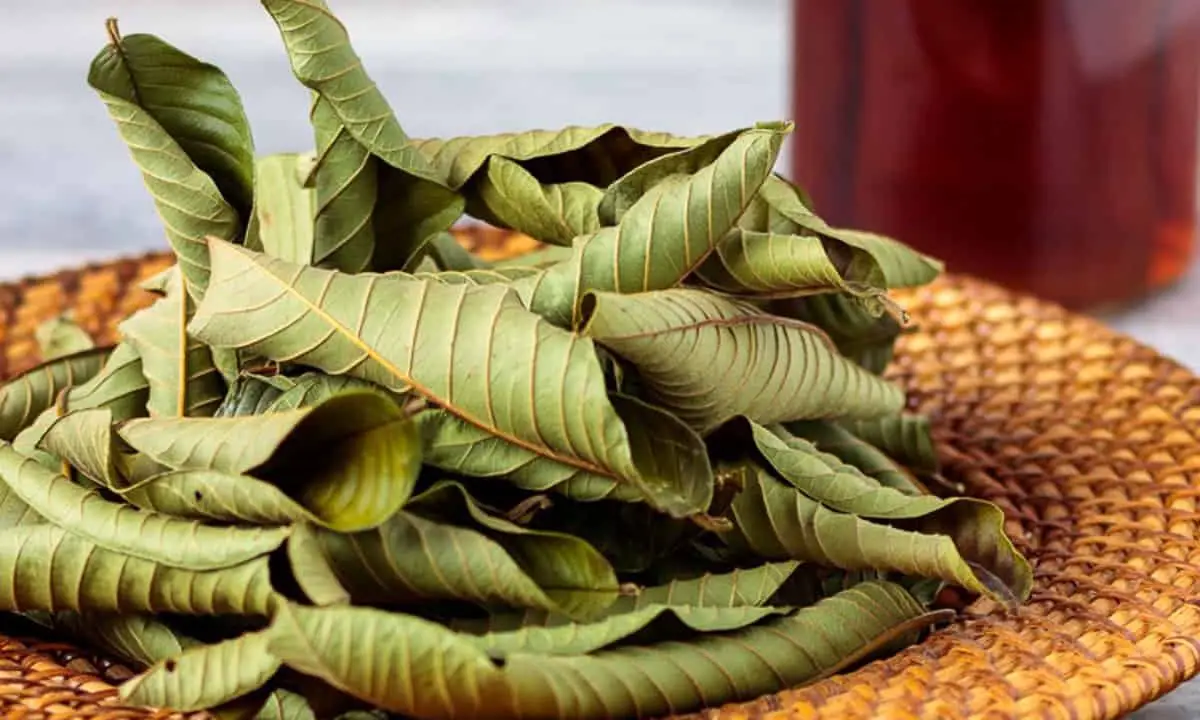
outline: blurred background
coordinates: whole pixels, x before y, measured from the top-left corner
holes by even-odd
[[[791,0],[492,0],[343,0],[333,3],[365,64],[410,134],[442,136],[609,122],[685,134],[716,132],[763,120],[792,117],[793,7]],[[307,120],[308,93],[292,78],[273,23],[253,0],[210,0],[200,4],[157,0],[0,0],[5,12],[0,40],[0,279],[166,246],[159,223],[135,166],[85,77],[90,60],[105,43],[104,19],[116,15],[125,34],[151,32],[226,71],[242,94],[260,153],[308,149],[313,142]],[[930,92],[927,77],[905,65],[905,37],[920,32],[918,7],[946,21],[950,66],[975,76],[1037,54],[998,56],[998,51],[1021,46],[994,34],[996,28],[1078,53],[1095,65],[1095,49],[1119,60],[1121,40],[1112,30],[1162,26],[1152,13],[1200,11],[1200,0],[1054,0],[1075,18],[1062,36],[1041,18],[1033,34],[1004,9],[1032,4],[987,2],[805,0],[833,22],[818,26],[797,54],[805,65],[794,82],[815,105],[847,88],[892,105],[849,115],[845,99],[824,103],[826,114],[801,119],[858,143],[895,141],[875,167],[817,163],[801,170],[819,179],[855,174],[858,214],[817,196],[818,210],[835,221],[891,232],[886,210],[863,210],[881,195],[872,181],[905,161],[887,153],[913,143],[902,131],[930,136],[935,147],[948,134],[928,131],[930,116],[924,109],[902,117],[895,109],[918,107],[902,92]],[[1120,303],[1083,309],[1200,370],[1200,274],[1189,264],[1168,290]],[[1036,108],[1062,97],[1076,113],[1058,116],[1060,135],[1040,140],[1053,145],[1075,136],[1093,138],[1072,151],[1093,161],[1087,175],[1118,178],[1104,192],[1116,197],[1052,203],[1050,218],[1093,217],[1092,206],[1116,207],[1135,194],[1127,161],[1111,160],[1095,108],[1075,102],[1045,71],[1025,85],[1043,93],[1022,101]],[[1158,154],[1185,158],[1187,198],[1194,197],[1196,76],[1182,75],[1171,81],[1191,92],[1191,112],[1166,116],[1191,119],[1184,146]],[[1117,92],[1127,92],[1135,74],[1124,67],[1144,67],[1154,43],[1134,40],[1123,60],[1104,68]],[[1064,275],[1061,258],[1042,267],[1039,294],[1053,295]],[[1124,244],[1081,254],[1085,258],[1150,241],[1151,231],[1134,230]],[[995,18],[946,16],[950,6],[998,9]],[[886,9],[851,20],[842,11],[850,6]],[[1007,257],[1045,255],[1044,248],[1007,251]],[[791,171],[791,152],[785,149],[780,170]],[[1140,127],[1137,142],[1162,133]],[[944,233],[937,240],[958,244],[959,233]],[[821,45],[825,38],[840,38],[845,46]],[[998,114],[985,106],[976,110],[984,119]],[[851,117],[872,119],[873,125],[845,122]],[[1146,19],[1113,15],[1133,9]],[[995,208],[1011,200],[997,191]],[[913,186],[902,176],[891,187]],[[1114,254],[1110,267],[1128,265]],[[1141,105],[1110,101],[1101,107]],[[970,47],[988,51],[973,58]]]
[[[788,0],[659,0],[573,0],[567,4],[544,0],[344,0],[331,3],[349,30],[354,46],[411,136],[444,136],[611,122],[687,134],[714,132],[787,116]],[[105,43],[104,18],[118,16],[123,34],[152,33],[194,55],[221,67],[241,92],[260,153],[307,150],[314,144],[308,120],[308,92],[292,77],[275,25],[253,0],[207,0],[201,4],[152,0],[54,0],[22,3],[19,13],[6,13],[0,32],[0,151],[0,265],[19,255],[32,268],[165,246],[160,226],[139,174],[98,98],[85,82],[89,62]]]

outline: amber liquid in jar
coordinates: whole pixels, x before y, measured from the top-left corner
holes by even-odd
[[[792,171],[828,222],[889,234],[945,260],[950,271],[976,275],[1084,310],[1130,301],[1177,278],[1190,260],[1195,229],[1200,48],[1200,0],[794,0],[793,99],[796,125]]]

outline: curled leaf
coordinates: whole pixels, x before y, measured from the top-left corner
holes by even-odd
[[[303,185],[316,159],[307,154],[281,153],[263,157],[257,160],[255,168],[255,210],[259,249],[270,255],[297,262],[310,263],[314,256],[314,220],[316,209],[315,191]]]
[[[242,564],[217,570],[197,571],[178,568],[112,551],[52,524],[8,527],[0,532],[0,572],[14,581],[0,585],[0,609],[12,611],[37,610],[53,612],[64,610],[85,610],[97,612],[202,614],[269,616],[277,603],[265,556]]]
[[[137,351],[142,360],[142,371],[149,385],[148,411],[153,416],[212,416],[221,403],[225,392],[225,385],[209,348],[188,335],[186,329],[193,305],[183,288],[183,277],[177,273],[166,284],[166,296],[123,321],[119,328],[125,338]]]
[[[334,573],[356,603],[401,606],[434,600],[463,600],[480,604],[561,611],[572,616],[592,615],[614,601],[619,586],[611,566],[587,543],[569,535],[524,528],[483,511],[456,485],[441,485],[414,499],[410,510],[401,511],[376,530],[349,535],[317,530],[318,539]]]
[[[650,397],[702,432],[711,430],[739,414],[764,424],[809,418],[834,417],[869,417],[898,412],[904,401],[903,391],[843,359],[819,330],[807,325],[764,313],[744,303],[690,288],[629,295],[593,293],[585,308],[588,319],[584,333],[634,365]]]
[[[699,265],[733,226],[770,170],[791,126],[771,126],[743,131],[713,162],[692,174],[671,175],[649,189],[628,211],[617,226],[603,228],[576,243],[570,260],[549,267],[540,275],[513,283],[515,289],[529,308],[561,327],[578,327],[581,321],[580,305],[588,291],[635,293],[674,287]]]
[[[279,377],[272,378],[250,374],[242,374],[230,387],[223,401],[214,414],[216,418],[231,417],[239,417],[264,414],[289,389],[295,384],[291,379]]]
[[[284,526],[305,522],[322,523],[314,514],[275,485],[251,477],[206,470],[179,470],[156,475],[120,491],[123,499],[140,508],[181,518],[215,522],[268,526]]]
[[[269,652],[269,631],[242,634],[238,637],[211,645],[195,645],[174,656],[156,664],[143,673],[123,684],[119,691],[122,700],[135,706],[171,708],[178,711],[190,711],[208,709],[230,702],[260,689],[275,675],[282,663]]]
[[[924,610],[902,587],[887,583],[864,583],[789,616],[778,618],[735,632],[698,636],[686,642],[668,642],[646,647],[630,646],[582,656],[554,657],[532,654],[513,654],[499,667],[481,650],[445,628],[414,617],[361,608],[306,608],[291,606],[280,611],[270,647],[289,666],[322,679],[374,705],[403,714],[421,717],[471,717],[540,719],[653,716],[689,711],[751,698],[812,679],[874,648],[879,640],[892,637],[895,628],[919,626]],[[388,667],[404,668],[405,677],[427,677],[428,671],[456,679],[453,693],[446,686],[388,682],[351,658],[363,653],[376,657]]]
[[[69,388],[86,382],[100,372],[111,349],[104,348],[90,350],[74,355],[65,356],[43,364],[13,378],[0,387],[0,440],[11,441],[43,412],[52,407],[58,394]]]
[[[573,182],[544,184],[516,162],[500,156],[493,156],[488,160],[486,172],[480,176],[473,188],[478,198],[478,203],[467,205],[472,215],[497,226],[513,229],[543,242],[568,246],[574,238],[596,231],[601,226],[596,209],[604,190],[584,182]]]
[[[37,448],[59,457],[68,465],[99,485],[111,489],[120,489],[128,484],[128,468],[113,427],[113,412],[106,407],[72,412],[55,419],[38,442]]]
[[[3,445],[0,449],[0,477],[16,495],[47,520],[109,550],[169,566],[192,570],[212,570],[241,564],[270,552],[282,544],[288,532],[282,529],[250,528],[220,528],[140,510],[124,504],[107,500],[94,491],[86,489],[15,451],[11,446]]]
[[[90,335],[66,314],[46,321],[35,328],[35,338],[38,344],[43,363],[69,356],[87,352],[96,346]]]
[[[793,487],[778,480],[751,462],[738,466],[744,489],[734,499],[731,510],[734,531],[721,537],[736,547],[752,551],[756,557],[814,562],[850,570],[886,569],[913,576],[939,578],[1008,603],[1026,598],[1032,587],[1032,572],[1027,562],[1012,550],[1000,527],[977,532],[971,528],[954,536],[955,513],[935,513],[908,529],[829,509]]]
[[[815,444],[819,450],[834,456],[885,486],[909,495],[921,495],[926,494],[922,486],[907,469],[899,465],[873,445],[856,436],[840,424],[829,421],[802,421],[787,424],[786,430]]]
[[[197,100],[208,100],[203,93],[193,96],[190,87],[178,87],[179,80],[188,75],[175,76],[173,66],[181,53],[154,39],[141,36],[134,47],[147,46],[145,54],[138,50],[133,56],[142,58],[144,65],[130,66],[128,40],[122,39],[110,25],[110,43],[93,61],[87,80],[101,97],[140,170],[167,232],[167,237],[179,259],[179,267],[187,281],[188,291],[196,298],[207,289],[209,269],[208,252],[204,237],[215,236],[230,240],[238,239],[241,231],[239,214],[215,182],[183,145],[184,137],[174,135],[171,128],[180,128],[165,117],[161,120],[151,108],[163,102],[175,102],[177,94],[188,107]],[[152,69],[162,83],[174,85],[169,98],[139,92],[137,79]],[[205,108],[194,107],[193,118],[204,118],[200,123],[186,123],[182,127],[206,127],[215,119]],[[212,138],[201,135],[193,139],[206,145]],[[246,188],[252,180],[251,176],[246,179]],[[252,173],[252,165],[245,169]]]
[[[704,575],[698,578],[640,590],[636,596],[621,597],[606,609],[601,617],[587,622],[576,622],[567,617],[543,611],[494,615],[484,621],[465,621],[454,623],[453,628],[472,634],[468,641],[497,658],[517,653],[555,655],[580,655],[594,652],[642,632],[657,622],[671,619],[692,631],[704,633],[725,632],[749,626],[774,615],[789,614],[793,609],[765,605],[798,566],[798,562],[768,563],[757,568],[718,575]]]
[[[180,654],[189,648],[196,646],[199,642],[177,631],[169,625],[149,615],[62,611],[47,615],[50,626],[76,640],[103,651],[131,664],[137,669],[147,668],[159,662]]]
[[[932,437],[929,419],[922,415],[901,414],[870,419],[844,421],[843,425],[856,436],[885,453],[890,457],[921,473],[932,473],[938,471],[938,460]]]
[[[775,301],[768,306],[771,313],[811,324],[824,331],[843,356],[875,374],[882,374],[892,359],[896,340],[902,332],[901,324],[889,314],[880,315],[869,310],[858,298],[848,294],[826,294]]]
[[[537,130],[481,136],[468,136],[445,139],[432,138],[412,141],[452,188],[464,188],[480,173],[490,158],[501,157],[520,164],[542,182],[585,182],[598,187],[606,187],[630,171],[659,156],[703,142],[706,137],[683,137],[606,124],[592,127],[570,126],[557,130]]]

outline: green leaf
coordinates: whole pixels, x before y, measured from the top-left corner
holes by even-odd
[[[536,523],[538,527],[575,535],[599,550],[620,573],[629,574],[644,573],[673,554],[695,529],[690,521],[666,518],[646,504],[623,502],[592,502],[583,507],[578,503],[556,499],[547,507],[538,512]],[[665,441],[660,447],[666,449],[671,445]]]
[[[556,604],[572,615],[586,615],[596,607],[609,604],[617,587],[617,579],[613,568],[601,554],[583,540],[568,534],[527,528],[500,517],[496,511],[482,506],[471,497],[463,485],[450,481],[440,481],[412,499],[405,510],[424,519],[455,526],[478,529],[503,547],[536,583],[545,588]]]
[[[143,374],[141,358],[131,344],[122,342],[113,349],[100,372],[84,384],[66,389],[56,397],[54,406],[44,410],[33,423],[20,432],[13,441],[14,448],[24,455],[33,457],[46,467],[57,470],[60,466],[59,460],[38,448],[46,433],[57,419],[73,411],[95,409],[110,409],[114,422],[145,415],[148,396],[148,384]]]
[[[316,715],[306,699],[301,695],[284,690],[276,690],[269,697],[253,720],[318,720]]]
[[[266,156],[257,160],[255,175],[255,215],[258,225],[258,234],[261,250],[273,256],[296,262],[311,263],[314,256],[314,221],[316,210],[316,191],[303,185],[316,160],[311,154],[284,153]]]
[[[147,671],[123,684],[120,689],[120,699],[133,706],[169,708],[184,712],[208,709],[230,702],[262,688],[277,672],[282,663],[269,652],[270,634],[270,630],[245,634],[213,645],[198,645],[156,664]]]
[[[401,269],[418,254],[431,236],[449,227],[462,212],[462,199],[442,183],[441,177],[408,138],[381,92],[370,79],[351,45],[345,28],[330,11],[323,0],[261,0],[279,29],[293,72],[299,81],[317,94],[313,120],[322,157],[318,159],[317,184],[318,203],[315,258],[344,270],[365,270],[364,259],[373,257],[375,270]],[[378,186],[374,188],[369,167],[375,163],[367,153],[387,164],[378,168]],[[367,196],[382,209],[383,216],[365,216]],[[375,224],[373,244],[364,223]]]
[[[439,600],[464,600],[486,605],[555,610],[576,617],[597,613],[613,601],[619,588],[614,571],[601,555],[583,541],[568,535],[525,528],[484,512],[455,484],[441,484],[413,499],[409,506],[376,530],[350,535],[317,530],[318,539],[333,571],[357,604],[402,605]]]
[[[332,376],[321,373],[307,373],[294,380],[293,386],[277,398],[269,408],[269,412],[282,412],[315,406],[334,396],[358,392],[376,392],[382,395],[386,392],[374,384],[348,376]]]
[[[820,451],[834,455],[884,486],[909,495],[922,495],[926,493],[907,470],[900,466],[873,445],[857,437],[841,425],[828,421],[803,421],[787,424],[787,430],[815,444]]]
[[[736,468],[744,488],[733,500],[731,515],[735,530],[720,536],[733,546],[753,553],[756,557],[775,560],[794,559],[850,570],[888,570],[921,577],[939,578],[1007,603],[1025,599],[1032,588],[1032,574],[1028,563],[1015,551],[999,527],[968,528],[954,512],[932,514],[906,529],[881,523],[831,509],[748,462]],[[910,501],[922,500],[900,495]]]
[[[128,40],[120,38],[110,24],[110,43],[93,61],[88,78],[89,84],[97,91],[141,171],[166,230],[167,237],[177,256],[190,293],[195,297],[203,294],[208,284],[209,266],[206,236],[235,240],[240,234],[239,213],[212,178],[182,143],[186,140],[189,147],[223,141],[215,131],[218,119],[205,108],[210,102],[223,113],[229,109],[228,99],[210,91],[211,77],[203,69],[185,64],[179,68],[176,56],[167,57],[166,45],[138,35],[133,54],[142,59],[130,65]],[[138,87],[145,84],[164,85],[163,93],[139,94]],[[173,108],[169,118],[158,119],[155,110]],[[205,128],[185,138],[183,128]],[[245,176],[247,206],[252,175]],[[183,87],[174,73],[182,69]],[[212,151],[229,150],[220,143]],[[246,164],[245,173],[252,173],[252,164]],[[142,78],[152,67],[154,71],[149,78]]]
[[[809,323],[822,329],[829,337],[843,356],[875,374],[882,374],[892,359],[896,338],[903,332],[899,322],[890,315],[879,316],[868,310],[858,298],[845,294],[829,294],[775,301],[769,305],[769,311],[781,316]]]
[[[734,633],[705,635],[686,642],[669,642],[645,647],[629,646],[585,656],[552,657],[530,654],[512,654],[501,669],[461,637],[435,624],[411,617],[362,608],[306,608],[290,606],[280,611],[270,648],[289,666],[322,679],[377,706],[405,715],[427,717],[547,718],[646,717],[685,712],[757,697],[811,680],[875,648],[880,640],[893,638],[897,627],[909,630],[923,622],[923,609],[903,588],[887,583],[864,583],[790,616],[774,619]],[[454,677],[454,691],[442,684],[397,683],[370,671],[375,665],[402,669],[405,677]],[[355,661],[363,656],[374,658],[372,664]]]
[[[531,653],[551,655],[574,655],[591,653],[627,638],[668,617],[695,632],[725,632],[742,628],[774,615],[790,613],[791,608],[763,607],[797,568],[798,562],[769,563],[749,570],[738,570],[722,575],[706,575],[699,578],[641,590],[637,596],[620,598],[595,622],[577,623],[564,616],[542,611],[495,615],[481,622],[463,621],[454,623],[453,628],[474,634],[468,640],[495,658],[517,653]]]
[[[865,420],[847,420],[843,424],[850,432],[917,472],[926,474],[938,472],[938,459],[931,432],[929,419],[923,415],[901,414]]]
[[[500,717],[507,699],[502,677],[493,662],[481,651],[462,641],[459,636],[435,623],[415,617],[359,607],[308,608],[295,605],[281,605],[271,629],[269,651],[293,669],[318,678],[375,706],[417,717]],[[372,668],[394,668],[388,673],[372,672]]]
[[[367,147],[350,134],[331,102],[317,94],[313,100],[310,118],[316,134],[318,159],[313,176],[316,202],[314,214],[315,222],[312,245],[307,254],[290,256],[279,255],[280,259],[350,272],[360,272],[370,267],[376,244],[372,218],[378,194],[378,162]]]
[[[265,414],[273,405],[288,389],[296,385],[291,379],[280,377],[271,378],[253,374],[242,374],[228,391],[222,403],[214,414],[216,418],[240,417]],[[286,389],[280,386],[287,385]]]
[[[320,536],[313,525],[300,521],[294,526],[287,545],[288,561],[294,578],[304,595],[315,605],[322,606],[348,604],[351,599],[349,592],[339,582],[338,577],[321,548]]]
[[[547,268],[541,275],[514,283],[514,287],[530,309],[563,328],[580,326],[580,304],[588,291],[636,293],[676,286],[709,255],[720,239],[733,227],[773,165],[790,126],[771,126],[744,131],[710,164],[691,175],[671,175],[650,188],[621,219],[620,225],[602,229],[576,243],[570,260]]]
[[[375,252],[372,259],[372,269],[379,272],[396,271],[410,271],[416,268],[424,257],[432,255],[440,261],[446,260],[446,253],[461,248],[453,237],[447,243],[448,229],[462,217],[466,200],[446,188],[387,165],[379,167],[378,199],[372,221],[376,238]],[[465,253],[455,253],[460,260]]]
[[[286,529],[216,527],[140,510],[122,503],[106,500],[94,491],[83,488],[64,476],[53,473],[32,459],[23,456],[8,445],[0,445],[0,477],[18,497],[50,522],[106,549],[169,566],[192,570],[212,570],[241,564],[268,553],[281,546],[287,535]]]
[[[767,227],[753,227],[748,229],[792,233],[813,233],[867,253],[875,260],[883,274],[887,288],[915,287],[929,283],[943,271],[942,263],[893,239],[872,233],[831,227],[809,209],[800,189],[777,176],[773,176],[762,184],[760,195],[770,208],[767,214]]]
[[[132,343],[121,342],[113,350],[100,373],[85,383],[69,390],[66,394],[64,412],[104,408],[111,410],[114,420],[118,422],[145,415],[149,396],[149,386],[143,371],[142,358]]]
[[[516,162],[500,156],[493,156],[488,160],[486,172],[481,175],[472,187],[475,204],[469,202],[467,209],[470,214],[493,225],[518,231],[546,243],[569,245],[574,238],[596,231],[601,227],[596,208],[605,191],[586,182],[573,182],[544,184]]]
[[[178,273],[166,284],[166,296],[122,322],[119,328],[126,341],[132,345],[142,359],[142,369],[149,386],[148,410],[151,416],[167,417],[182,416],[212,416],[220,405],[225,393],[225,385],[209,348],[187,335],[187,325],[193,306],[183,287],[183,277]]]
[[[607,397],[604,376],[590,341],[556,328],[522,308],[516,296],[503,286],[445,285],[396,275],[354,276],[288,264],[224,243],[213,243],[217,290],[200,306],[191,326],[192,334],[213,346],[242,348],[275,361],[300,363],[333,374],[348,374],[398,392],[410,391],[447,410],[478,440],[498,440],[487,451],[505,453],[504,462],[548,464],[561,481],[580,473],[604,485],[625,484],[670,515],[688,515],[705,509],[711,489],[711,472],[703,466],[685,476],[670,468],[670,474],[650,478],[640,469],[632,447],[650,440],[631,437],[642,428],[628,428]],[[681,452],[703,454],[703,446],[693,444]]]
[[[949,537],[972,568],[985,582],[992,583],[997,580],[1018,599],[1024,600],[1033,584],[1030,564],[1017,552],[1004,530],[1005,519],[1002,511],[992,503],[972,498],[941,498],[928,494],[914,496],[884,486],[832,455],[822,453],[808,441],[791,435],[782,428],[768,429],[753,425],[751,431],[756,446],[779,476],[809,497],[835,510],[868,519],[888,521],[907,530]],[[946,575],[932,575],[947,581],[956,580]],[[1003,596],[1004,589],[994,593]]]
[[[596,292],[588,297],[585,334],[634,365],[650,398],[701,431],[711,430],[739,414],[762,424],[810,418],[831,417],[869,417],[898,412],[904,404],[904,392],[843,359],[819,330],[798,322],[763,313],[746,303],[699,290],[679,289],[632,295]]]
[[[59,393],[69,388],[88,381],[100,372],[111,350],[105,347],[67,356],[42,364],[15,377],[0,387],[0,440],[11,441],[43,412],[52,407]]]
[[[0,532],[0,573],[13,580],[0,585],[0,609],[11,611],[40,610],[52,612],[63,610],[133,613],[148,612],[161,613],[269,616],[273,612],[277,598],[271,586],[266,556],[236,566],[208,571],[196,571],[177,568],[112,551],[52,524],[8,527]]]
[[[120,37],[114,20],[108,26],[110,43],[93,62],[93,74],[104,77],[109,92],[140,107],[170,135],[198,168],[212,178],[222,194],[243,219],[249,217],[254,191],[254,147],[250,129],[239,95],[227,77],[219,68],[190,56],[153,35],[141,34]]]
[[[606,187],[597,209],[598,218],[603,225],[618,225],[627,213],[656,185],[676,175],[692,175],[715,162],[748,128],[741,129],[701,139],[694,143],[677,146],[630,169]],[[767,123],[756,125],[754,129],[785,129],[782,125]]]
[[[819,236],[758,232],[735,228],[718,244],[715,251],[696,271],[696,278],[706,286],[724,293],[759,300],[770,298],[795,297],[834,292],[844,292],[859,298],[872,313],[879,314],[883,311],[880,298],[884,291],[884,276],[870,254]]]
[[[95,344],[91,336],[73,321],[68,313],[43,322],[35,328],[35,338],[39,346],[41,358],[43,363],[86,352],[93,349]]]
[[[420,440],[415,426],[396,402],[376,392],[355,392],[332,396],[314,407],[259,416],[227,418],[168,418],[131,421],[120,428],[121,437],[134,448],[172,469],[211,470],[231,474],[250,474],[277,485],[326,524],[341,531],[350,532],[378,526],[408,500],[421,465]]]
[[[182,653],[187,649],[196,646],[199,642],[180,633],[167,624],[147,615],[62,611],[49,615],[51,626],[57,631],[64,633],[76,640],[131,664],[135,669],[143,669]]]
[[[606,613],[604,619],[595,622],[577,623],[566,617],[543,612],[529,612],[505,622],[502,618],[497,629],[468,639],[471,644],[487,652],[491,657],[502,658],[522,653],[552,656],[586,655],[604,649],[670,620],[693,632],[702,633],[719,633],[742,629],[770,617],[789,613],[792,608],[748,606],[718,607],[702,607],[679,605],[648,604],[619,613]]]
[[[265,526],[286,526],[302,522],[322,523],[314,514],[274,485],[251,477],[206,470],[181,470],[156,475],[121,491],[124,500],[140,508],[186,519]]]
[[[559,130],[538,130],[482,136],[468,136],[445,139],[432,138],[412,141],[452,188],[463,188],[484,168],[490,158],[501,157],[518,162],[544,182],[586,182],[598,187],[605,187],[644,163],[679,148],[689,147],[704,141],[707,137],[683,137],[606,124],[592,127],[569,126]]]
[[[295,77],[327,103],[334,116],[341,121],[347,134],[389,165],[436,182],[439,176],[405,134],[386,100],[365,71],[362,62],[351,46],[346,29],[329,9],[324,0],[262,0],[263,5],[277,25]]]
[[[973,499],[943,499],[932,495],[905,493],[883,485],[853,465],[844,462],[834,454],[823,452],[809,440],[792,435],[787,429],[777,426],[770,428],[746,422],[754,445],[779,476],[812,498],[837,510],[872,518],[915,518],[945,509],[957,503],[979,512],[980,516],[972,519],[971,524],[1003,523],[1002,513],[991,504]]]
[[[111,410],[103,408],[72,412],[55,419],[38,442],[37,448],[60,458],[72,468],[103,487],[116,490],[127,486],[126,468],[113,427],[113,416]]]

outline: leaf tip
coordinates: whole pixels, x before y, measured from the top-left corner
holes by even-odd
[[[105,21],[105,30],[109,44],[115,48],[120,47],[122,38],[120,32],[118,19],[115,17],[108,17]]]

